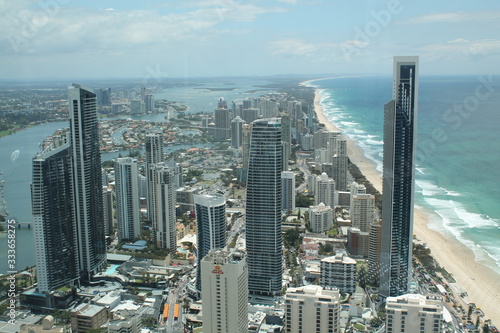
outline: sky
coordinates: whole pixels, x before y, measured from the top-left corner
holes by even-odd
[[[500,2],[487,0],[382,0],[144,0],[0,0],[0,79],[18,79],[22,80],[51,78],[74,79],[79,78],[144,77],[259,76],[298,74],[330,75],[361,74],[392,74],[392,57],[398,55],[420,55],[420,75],[498,75],[500,71]]]

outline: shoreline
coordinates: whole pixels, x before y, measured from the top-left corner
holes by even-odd
[[[415,207],[414,212],[414,224],[413,229],[417,239],[426,244],[435,260],[453,276],[457,283],[449,283],[452,289],[466,291],[469,295],[462,300],[466,303],[474,303],[485,313],[484,320],[491,319],[493,323],[500,323],[500,309],[497,305],[500,299],[500,275],[492,269],[476,261],[473,251],[451,236],[442,234],[428,227],[429,217],[423,208]],[[364,155],[364,151],[354,139],[343,133],[347,141],[347,152],[352,163],[356,165],[364,175],[381,194],[382,192],[382,175],[376,168],[376,164]],[[335,131],[342,131],[328,120],[321,105],[321,97],[318,88],[315,88],[314,108],[319,123],[323,123],[328,130]],[[315,80],[301,82],[303,86]],[[459,299],[456,304],[461,304]]]

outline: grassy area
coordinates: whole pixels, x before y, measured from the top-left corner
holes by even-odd
[[[13,134],[19,131],[21,131],[25,129],[27,129],[34,126],[35,125],[26,125],[28,126],[24,126],[21,128],[16,130],[14,129],[10,129],[2,131],[0,131],[0,138],[8,135]]]

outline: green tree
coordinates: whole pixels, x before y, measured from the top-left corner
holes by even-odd
[[[148,328],[153,329],[157,327],[158,325],[158,324],[157,320],[153,317],[145,317],[147,318],[143,318],[141,321],[142,326]]]

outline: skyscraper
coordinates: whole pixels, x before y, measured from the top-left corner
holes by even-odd
[[[78,239],[79,265],[82,279],[90,280],[91,276],[104,267],[106,258],[105,232],[103,211],[102,178],[100,146],[96,100],[96,96],[92,91],[74,83],[69,88],[69,105],[71,136],[74,210]]]
[[[246,122],[239,117],[240,116],[236,116],[231,122],[231,147],[238,148],[242,147],[242,135],[243,137],[242,131],[242,127],[245,123]]]
[[[290,211],[291,212],[295,210],[295,201],[296,197],[295,186],[295,173],[291,171],[282,171],[281,175],[282,181],[282,210],[286,212]]]
[[[219,249],[213,249],[201,260],[202,283],[203,287],[202,291],[203,307],[203,332],[210,333],[244,333],[248,332],[248,286],[247,282],[248,274],[248,269],[244,252],[234,251],[236,252],[223,251]]]
[[[138,169],[137,160],[130,157],[126,157],[124,158],[118,158],[115,163],[115,177],[116,199],[116,211],[118,230],[118,239],[120,242],[125,239],[128,240],[134,240],[140,236],[140,211],[139,200],[138,177]]]
[[[154,171],[154,167],[158,162],[163,162],[164,158],[163,141],[163,135],[161,130],[153,130],[146,134],[145,145],[145,156],[146,170],[147,192],[146,203],[147,201],[148,219],[151,224],[154,220],[155,211],[156,211],[155,205],[156,201],[155,196],[156,196]]]
[[[219,101],[218,106],[214,113],[215,123],[215,138],[224,140],[230,138],[230,131],[231,127],[230,118],[230,111],[227,107],[227,102],[221,98]]]
[[[77,246],[77,232],[74,217],[72,197],[73,193],[71,155],[71,148],[68,141],[61,137],[61,141],[57,141],[33,158],[33,177],[31,187],[33,221],[38,289],[42,292],[48,292],[67,284],[72,284],[79,279],[79,266]]]
[[[176,220],[175,211],[175,180],[174,171],[165,164],[167,163],[157,163],[154,168],[155,196],[155,211],[153,223],[153,232],[156,244],[159,248],[175,250],[176,248],[176,233],[175,224]]]
[[[198,290],[201,290],[201,261],[208,253],[211,249],[222,248],[226,247],[226,222],[225,199],[223,195],[217,194],[205,194],[201,195],[194,195],[194,199],[197,227],[197,242],[198,254],[197,258],[198,262],[197,269],[197,278],[196,285]]]
[[[383,194],[382,213],[382,239],[380,277],[380,292],[382,296],[397,296],[407,293],[411,271],[413,223],[414,179],[416,144],[416,128],[418,104],[418,57],[394,57],[393,99],[385,105],[384,126]]]
[[[282,165],[281,124],[280,119],[276,118],[257,120],[252,123],[247,190],[246,225],[246,238],[249,273],[249,292],[254,294],[273,295],[280,292],[282,284],[282,245],[281,222],[281,175]]]

